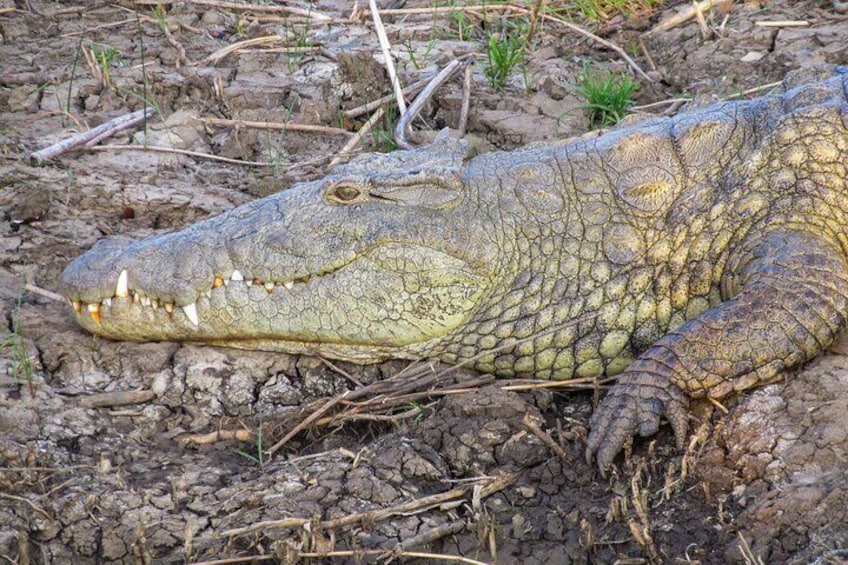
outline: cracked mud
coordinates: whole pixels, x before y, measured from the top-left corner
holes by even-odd
[[[167,5],[165,35],[146,5],[139,17],[116,5],[88,2],[82,7],[34,0],[27,10],[0,11],[0,345],[0,555],[12,563],[177,563],[261,555],[284,562],[335,552],[332,563],[376,562],[411,552],[427,552],[497,563],[610,563],[627,557],[658,561],[745,562],[745,554],[770,562],[842,562],[848,554],[848,497],[845,462],[848,445],[848,345],[845,339],[793,377],[728,401],[726,414],[707,405],[696,406],[692,449],[677,454],[667,428],[652,442],[638,442],[606,481],[583,461],[585,433],[593,402],[593,390],[529,390],[460,371],[427,383],[445,367],[409,369],[399,361],[364,367],[312,358],[165,343],[135,344],[97,340],[74,325],[68,306],[23,289],[26,282],[50,290],[67,262],[105,235],[140,237],[175,229],[326,172],[327,162],[347,139],[337,134],[217,126],[202,117],[337,126],[340,113],[388,93],[372,26],[348,20],[349,3],[327,0],[314,4],[315,12],[339,19],[309,26],[310,40],[333,54],[244,51],[210,62],[209,55],[240,39],[287,32],[279,22],[211,7]],[[833,2],[737,2],[719,34],[704,40],[694,20],[643,40],[662,82],[640,85],[638,104],[691,94],[702,102],[780,80],[787,71],[819,63],[848,64],[848,21]],[[585,60],[618,71],[627,69],[613,54],[553,26],[545,26],[524,73],[515,73],[504,92],[494,93],[477,65],[469,130],[485,144],[506,148],[583,133],[588,123],[572,85]],[[154,99],[160,111],[144,131],[124,132],[106,143],[158,145],[275,165],[266,168],[232,165],[176,154],[115,150],[67,154],[38,169],[29,165],[29,153],[141,106],[141,98]],[[398,51],[405,85],[423,78],[455,57],[480,50],[480,44],[448,37],[433,42],[433,27],[450,25],[425,19],[384,18]],[[456,127],[463,94],[456,79],[439,91],[426,114],[429,128]],[[607,38],[629,49],[670,9],[609,24]],[[92,44],[115,47],[108,86],[96,78],[76,53]],[[399,403],[384,413],[363,409],[392,378]],[[762,20],[807,20],[805,27],[761,27]],[[377,391],[373,397],[349,398],[368,386]],[[288,439],[270,458],[260,452]],[[721,15],[707,22],[721,29]]]

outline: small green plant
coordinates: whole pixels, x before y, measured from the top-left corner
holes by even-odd
[[[124,97],[139,100],[144,106],[153,108],[156,113],[161,116],[162,114],[160,105],[158,101],[152,93],[152,89],[146,81],[143,81],[144,88],[142,92],[140,92],[135,89],[116,87],[116,91]]]
[[[380,121],[372,128],[371,133],[376,151],[386,153],[390,152],[398,148],[394,136],[394,129],[400,117],[396,106],[389,106]]]
[[[267,162],[271,165],[273,184],[269,193],[270,194],[277,192],[283,188],[281,180],[284,176],[285,170],[290,164],[290,156],[285,144],[286,134],[286,130],[282,129],[275,135],[269,131],[266,137],[266,146]]]
[[[289,73],[294,73],[300,64],[304,59],[307,52],[314,47],[310,32],[311,32],[310,20],[303,27],[289,27],[288,23],[285,26],[285,37],[294,39],[288,42],[290,49],[287,53],[287,66]]]
[[[510,74],[515,66],[523,60],[525,39],[521,33],[504,34],[491,34],[486,37],[486,44],[487,64],[484,71],[492,87],[497,91],[502,90]]]
[[[437,41],[435,37],[431,37],[428,41],[424,50],[422,59],[420,62],[415,52],[414,46],[411,40],[407,40],[404,44],[410,61],[416,69],[423,69],[429,62],[431,52]]]
[[[125,66],[125,62],[119,58],[119,52],[117,48],[113,46],[91,43],[89,46],[90,61],[93,73],[103,86],[107,87],[111,87],[111,69],[113,65],[120,67]]]
[[[457,37],[458,41],[464,41],[468,40],[472,32],[472,25],[469,21],[465,13],[461,11],[453,13],[451,17],[453,25],[456,29]]]
[[[586,99],[586,107],[589,112],[590,129],[609,127],[619,122],[626,114],[629,108],[633,103],[632,96],[637,86],[636,82],[626,73],[595,72],[586,64],[578,77],[577,92]]]
[[[25,344],[22,335],[20,324],[20,314],[22,305],[23,293],[23,287],[18,297],[17,305],[13,315],[12,333],[7,336],[0,344],[0,348],[10,348],[12,357],[12,375],[15,380],[28,383],[31,389],[33,376],[31,361]]]
[[[158,3],[152,10],[153,16],[156,20],[157,25],[163,33],[167,31],[167,11],[162,3]]]
[[[246,36],[246,29],[245,22],[241,13],[236,12],[234,16],[234,20],[233,25],[235,36],[242,37]]]
[[[249,453],[240,449],[235,449],[234,452],[251,461],[260,467],[263,467],[265,463],[265,454],[263,446],[263,440],[262,425],[260,421],[257,431],[256,450],[256,454]]]

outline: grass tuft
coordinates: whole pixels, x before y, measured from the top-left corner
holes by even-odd
[[[0,348],[4,349],[8,347],[11,351],[12,361],[12,375],[14,379],[20,382],[27,382],[32,389],[33,371],[30,357],[22,333],[20,325],[20,315],[22,306],[23,294],[23,288],[21,288],[16,307],[12,315],[12,333],[7,336],[3,341],[0,341]]]
[[[577,93],[586,99],[586,107],[589,111],[590,128],[595,129],[609,127],[619,122],[626,114],[633,101],[632,96],[638,84],[626,73],[598,72],[590,69],[587,63],[578,77]]]
[[[484,71],[494,89],[498,91],[503,89],[510,74],[515,66],[523,60],[525,40],[524,36],[520,34],[490,34],[486,39],[486,52],[488,61]]]

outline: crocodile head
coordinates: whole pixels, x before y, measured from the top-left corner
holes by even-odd
[[[433,145],[419,150],[360,158],[322,180],[302,184],[176,232],[139,241],[116,238],[104,239],[68,266],[61,277],[61,290],[74,307],[79,323],[87,330],[111,339],[139,341],[169,340],[322,355],[366,363],[392,357],[416,357],[430,353],[446,335],[462,325],[491,286],[497,263],[490,218],[468,210],[477,197],[459,175],[469,151],[466,144],[441,136]]]

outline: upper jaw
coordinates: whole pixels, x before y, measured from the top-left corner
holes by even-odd
[[[127,299],[133,304],[154,309],[162,309],[169,315],[177,309],[181,309],[187,321],[195,327],[199,325],[197,302],[203,296],[211,300],[213,290],[237,283],[247,288],[254,286],[263,288],[267,294],[294,292],[297,287],[307,284],[313,276],[323,276],[334,272],[353,260],[349,258],[331,263],[311,273],[304,274],[304,269],[291,269],[290,274],[263,279],[255,276],[250,271],[231,268],[225,269],[192,279],[181,287],[176,285],[179,281],[168,279],[168,274],[157,276],[154,268],[143,263],[134,265],[126,250],[132,250],[133,245],[121,247],[124,241],[104,240],[104,242],[71,263],[63,272],[60,285],[65,296],[71,304],[78,316],[89,315],[97,329],[102,326],[101,312],[104,308],[111,308],[114,299]]]

